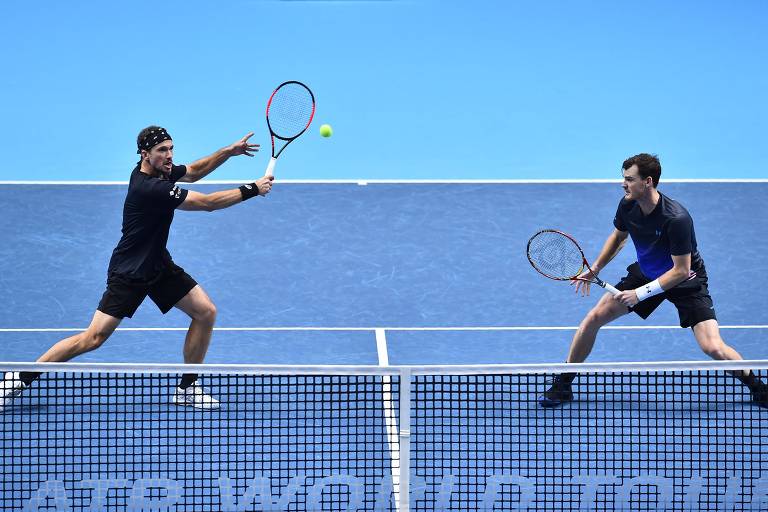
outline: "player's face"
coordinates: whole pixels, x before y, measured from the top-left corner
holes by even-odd
[[[643,198],[648,192],[649,188],[652,188],[652,178],[649,177],[644,179],[639,175],[637,165],[632,165],[629,169],[623,170],[623,184],[622,184],[625,194],[625,198],[629,200],[637,200]]]
[[[174,148],[172,140],[167,140],[151,148],[146,154],[146,158],[154,171],[165,174],[170,174],[173,161],[173,150]]]

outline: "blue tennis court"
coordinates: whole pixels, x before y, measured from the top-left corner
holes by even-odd
[[[409,379],[410,493],[412,510],[620,510],[722,510],[727,505],[766,511],[766,410],[755,407],[731,377],[705,369],[689,369],[682,374],[604,373],[604,367],[582,376],[577,401],[569,408],[546,412],[535,403],[552,371],[528,369],[449,373],[430,372],[427,365],[500,365],[564,362],[575,327],[598,297],[578,298],[567,285],[543,279],[530,268],[524,253],[528,236],[543,226],[570,230],[593,258],[609,231],[620,192],[618,183],[277,183],[273,193],[241,207],[210,214],[177,212],[168,246],[175,260],[199,281],[217,305],[219,317],[206,364],[249,364],[233,375],[202,372],[202,380],[225,404],[217,412],[191,412],[172,407],[164,390],[173,387],[175,366],[146,375],[73,370],[41,379],[37,392],[24,397],[4,424],[4,452],[18,455],[3,459],[5,510],[399,510],[403,410],[400,404],[404,376],[396,367],[417,369]],[[104,289],[106,263],[119,234],[124,185],[2,185],[2,263],[1,361],[32,361],[55,341],[85,327]],[[724,338],[747,359],[768,359],[764,300],[749,291],[757,286],[767,183],[663,183],[661,190],[684,203],[692,214]],[[646,322],[629,315],[601,332],[590,363],[705,360],[689,330],[678,328],[676,310],[667,303]],[[176,310],[163,317],[148,300],[102,347],[77,359],[77,363],[179,363],[188,318]],[[617,281],[635,257],[629,246],[601,275]],[[305,366],[337,365],[327,376],[293,374]],[[367,369],[360,375],[339,374],[339,366]],[[193,188],[212,191],[227,185],[201,185]],[[268,372],[263,365],[288,365]]]
[[[177,212],[168,246],[175,261],[196,278],[219,308],[217,326],[207,363],[300,364],[377,364],[376,328],[385,329],[390,364],[470,364],[563,362],[573,329],[599,296],[576,298],[568,285],[543,279],[529,267],[524,246],[530,235],[542,227],[557,227],[572,233],[583,245],[588,258],[594,258],[610,231],[621,188],[614,183],[508,184],[278,184],[273,194],[237,208],[211,213]],[[2,309],[0,319],[4,361],[32,361],[54,341],[88,324],[105,287],[107,261],[119,237],[124,185],[0,186],[2,217]],[[768,358],[768,346],[764,343],[768,314],[759,295],[748,292],[761,282],[758,264],[764,251],[765,183],[667,183],[661,190],[686,205],[695,221],[697,240],[710,277],[710,286],[724,337],[748,359]],[[646,323],[630,314],[602,332],[591,361],[698,360],[703,356],[689,331],[679,328],[675,308],[665,303]],[[188,318],[176,309],[163,317],[148,300],[102,348],[79,359],[92,362],[178,362]],[[618,282],[636,255],[629,245],[603,273],[604,278]],[[215,190],[229,185],[202,185],[189,188]]]

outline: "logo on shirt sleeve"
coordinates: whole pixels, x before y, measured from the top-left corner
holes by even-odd
[[[180,187],[177,186],[170,190],[169,195],[173,198],[179,199],[181,191]]]

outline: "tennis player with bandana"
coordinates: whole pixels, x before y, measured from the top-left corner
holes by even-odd
[[[620,201],[614,221],[614,230],[605,243],[592,268],[597,274],[621,251],[629,235],[635,246],[638,260],[627,268],[628,273],[616,287],[622,292],[617,295],[605,294],[583,320],[573,338],[567,363],[579,363],[585,361],[592,349],[599,329],[610,322],[633,311],[645,320],[666,298],[677,308],[681,327],[690,327],[701,349],[711,358],[719,360],[742,360],[740,354],[724,342],[720,335],[713,302],[708,290],[706,269],[697,248],[692,218],[683,206],[657,190],[662,167],[656,155],[640,154],[627,159],[622,165],[625,196]],[[575,377],[575,373],[565,373],[556,377],[539,402],[542,407],[554,407],[574,399],[571,384]],[[751,372],[734,372],[734,376],[749,388],[753,400],[757,405],[768,408],[768,387]],[[588,296],[590,283],[575,280],[576,290]],[[592,277],[588,272],[582,277]]]
[[[229,207],[259,195],[265,195],[271,191],[272,178],[266,177],[238,188],[206,194],[180,188],[176,182],[195,182],[205,177],[231,157],[241,155],[253,156],[260,146],[248,142],[253,132],[234,143],[188,165],[173,165],[173,141],[165,128],[150,125],[138,134],[137,143],[140,160],[131,174],[123,209],[122,236],[113,252],[109,265],[106,289],[89,326],[85,331],[58,342],[39,358],[37,362],[63,362],[97,348],[107,340],[125,317],[131,317],[148,295],[163,314],[176,307],[191,317],[183,351],[184,363],[202,363],[209,345],[216,316],[216,307],[201,286],[172,260],[166,246],[175,210],[212,211]],[[197,374],[184,374],[171,400],[175,404],[205,409],[218,408],[218,401],[205,392],[197,383]],[[41,374],[31,372],[9,373],[0,384],[0,412]]]

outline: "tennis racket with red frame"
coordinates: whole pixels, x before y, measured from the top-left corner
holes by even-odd
[[[527,247],[527,258],[535,270],[547,278],[560,281],[570,281],[577,280],[596,284],[614,295],[621,293],[616,288],[598,278],[594,273],[588,263],[581,248],[574,238],[567,234],[558,230],[546,229],[538,232],[529,239]],[[581,276],[587,270],[591,273],[591,278]]]
[[[310,125],[315,113],[315,99],[311,90],[301,82],[295,81],[288,81],[279,85],[272,94],[268,102],[266,113],[267,124],[271,135],[272,155],[265,173],[266,176],[273,176],[276,160],[288,144],[304,133]]]

